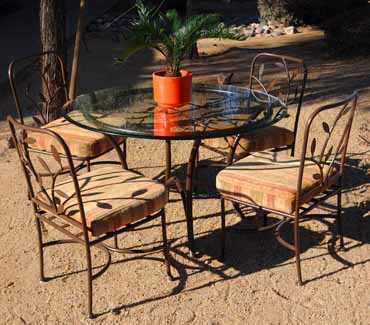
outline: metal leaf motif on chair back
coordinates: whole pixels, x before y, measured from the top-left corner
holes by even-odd
[[[317,172],[312,176],[319,181],[319,184],[324,187],[328,185],[329,179],[342,176],[349,138],[357,102],[357,92],[342,101],[320,107],[310,116],[306,125],[304,136],[298,187],[300,193],[302,184],[305,165],[312,164],[317,167]],[[326,110],[331,110],[334,114],[328,114]]]
[[[252,61],[249,79],[249,88],[252,90],[257,90],[263,93],[267,93],[277,97],[286,105],[297,103],[301,100],[301,95],[304,91],[307,78],[307,69],[303,60],[297,58],[269,53],[262,53],[255,56]],[[253,94],[258,96],[257,92]]]
[[[33,118],[35,125],[40,126],[48,123],[56,116],[51,116],[51,112],[62,112],[61,102],[63,106],[67,101],[68,95],[65,74],[65,68],[62,60],[60,56],[53,52],[44,52],[39,54],[13,61],[9,66],[8,75],[19,119],[23,124],[25,115],[32,115],[37,114]],[[56,82],[50,82],[50,76]]]
[[[85,215],[79,186],[72,158],[68,148],[61,137],[55,133],[49,130],[39,128],[29,127],[15,121],[12,117],[8,117],[8,119],[12,135],[28,186],[29,197],[33,203],[35,212],[38,212],[38,207],[51,214],[61,216],[67,221],[74,223],[72,219],[65,215],[65,206],[73,197],[77,200],[79,208],[81,214],[82,224],[86,226]],[[47,162],[40,154],[34,153],[29,149],[29,145],[33,144],[36,140],[32,137],[32,133],[41,133],[46,137],[53,137],[56,143],[61,146],[63,152],[58,151],[54,145],[50,146],[51,156],[55,163]],[[56,188],[57,180],[61,175],[68,173],[72,179],[74,184],[74,193],[68,194]],[[21,131],[20,135],[17,131]]]

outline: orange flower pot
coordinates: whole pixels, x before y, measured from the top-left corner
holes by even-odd
[[[184,70],[180,70],[181,76],[177,77],[171,77],[165,76],[165,71],[157,71],[152,74],[153,82],[153,96],[155,101],[161,106],[174,107],[178,107],[190,102],[191,101],[192,83],[192,73],[188,71]]]

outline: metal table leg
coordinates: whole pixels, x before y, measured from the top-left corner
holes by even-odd
[[[186,185],[185,189],[186,193],[185,197],[186,201],[186,208],[185,210],[187,226],[188,238],[188,244],[190,255],[194,255],[195,251],[194,237],[193,228],[193,212],[192,208],[193,190],[193,178],[195,167],[196,159],[201,141],[202,140],[198,139],[194,141],[193,146],[191,152],[187,168],[186,181]]]

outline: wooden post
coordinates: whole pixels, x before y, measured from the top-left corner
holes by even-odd
[[[86,6],[86,0],[80,0],[80,9],[75,40],[72,65],[70,84],[69,91],[69,99],[73,99],[75,96],[75,92],[77,76],[79,59],[82,36],[85,26],[85,17],[84,17]]]

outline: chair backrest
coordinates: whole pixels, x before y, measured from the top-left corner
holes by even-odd
[[[340,184],[344,169],[344,166],[350,134],[357,102],[357,92],[354,92],[352,95],[341,101],[326,105],[320,107],[311,114],[306,124],[301,155],[300,169],[298,179],[297,204],[304,199],[302,196],[302,184],[304,180],[308,175],[304,175],[304,171],[308,164],[316,167],[315,172],[312,176],[318,183],[318,187],[314,191],[326,188],[334,183]]]
[[[64,64],[61,56],[54,52],[49,51],[15,60],[9,65],[8,72],[9,80],[16,108],[19,122],[24,123],[25,114],[33,115],[34,122],[39,126],[46,124],[62,113],[62,107],[68,100],[68,95]],[[50,112],[56,112],[55,116]],[[49,82],[51,78],[54,82]],[[56,85],[52,89],[51,85]]]
[[[83,229],[87,232],[85,214],[79,185],[70,151],[63,139],[56,133],[48,129],[31,127],[18,122],[12,116],[7,117],[13,139],[22,167],[27,184],[29,197],[33,204],[33,207],[36,213],[40,212],[39,207],[50,214],[55,216],[59,216],[72,224],[76,224],[75,220],[64,215],[64,206],[69,199],[76,198],[80,212]],[[35,140],[31,137],[37,133],[42,134],[45,138],[49,137],[53,137],[53,143],[57,143],[62,150],[58,150],[51,144],[49,158],[47,163],[45,155],[41,155],[29,149],[29,147]],[[65,174],[69,174],[74,184],[74,193],[68,195],[55,188],[58,178]]]
[[[306,64],[302,59],[293,57],[269,53],[260,53],[253,58],[251,65],[249,79],[249,89],[253,90],[257,90],[263,93],[268,93],[277,97],[287,106],[295,104],[297,105],[297,109],[293,127],[294,137],[296,137],[303,98],[306,85],[308,72]],[[294,152],[295,138],[292,147],[292,156]],[[259,96],[257,91],[254,95]]]

